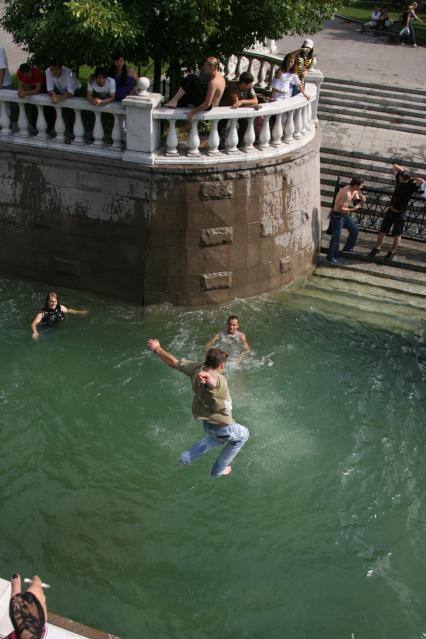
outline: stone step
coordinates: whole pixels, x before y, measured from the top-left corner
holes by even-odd
[[[349,152],[347,150],[333,147],[321,146],[321,155],[327,154],[336,158],[336,162],[341,156],[345,162],[345,160],[350,161],[351,157],[355,163],[353,166],[357,165],[359,161],[370,161],[378,164],[379,166],[381,164],[389,169],[394,162],[407,168],[420,169],[423,173],[425,168],[424,163],[413,161],[407,158],[402,153],[401,157],[396,156],[386,159],[382,155],[357,151]]]
[[[392,174],[382,172],[377,170],[367,169],[363,166],[355,163],[351,166],[346,166],[339,164],[330,163],[321,157],[320,167],[321,171],[321,177],[326,176],[335,180],[338,175],[342,178],[349,179],[354,175],[362,175],[365,181],[366,186],[373,186],[377,188],[388,187],[392,190],[395,184],[395,179]]]
[[[389,91],[393,93],[397,93],[406,95],[409,94],[426,97],[426,90],[416,89],[413,88],[407,89],[403,87],[397,87],[392,85],[364,82],[353,80],[349,80],[346,78],[339,78],[331,76],[326,76],[324,84],[345,85],[351,87],[360,87],[382,91]]]
[[[392,131],[399,131],[407,133],[424,134],[425,127],[415,127],[411,125],[391,124],[378,121],[373,121],[370,117],[369,119],[355,116],[349,117],[345,115],[341,115],[337,112],[331,113],[322,111],[319,107],[318,114],[319,119],[346,124],[355,124],[361,126],[368,126],[374,128],[386,129]]]
[[[326,92],[321,92],[319,106],[329,106],[338,107],[342,109],[354,109],[358,112],[375,112],[390,116],[389,119],[398,117],[404,119],[418,119],[425,122],[426,118],[425,113],[426,105],[419,105],[417,109],[402,103],[396,104],[392,104],[383,100],[378,99],[374,100],[369,99],[363,96],[358,96],[358,102],[356,96],[344,94],[340,96],[332,95]]]
[[[401,105],[409,108],[420,109],[422,105],[426,107],[426,97],[415,95],[407,91],[403,94],[396,92],[383,90],[378,87],[374,90],[370,89],[365,91],[353,86],[336,85],[325,82],[321,85],[320,99],[325,94],[332,96],[351,99],[354,103],[359,102],[369,101],[373,102],[377,101],[396,106]]]
[[[403,130],[402,127],[408,131],[425,134],[425,123],[424,118],[416,118],[405,116],[400,116],[389,114],[366,108],[349,107],[335,104],[324,104],[320,102],[318,108],[318,115],[324,119],[331,119],[335,121],[341,121],[336,118],[341,116],[345,118],[350,118],[350,122],[353,124],[361,123],[365,126],[369,126],[378,127],[381,123],[386,128],[390,128],[393,130]],[[323,117],[331,114],[332,118]]]

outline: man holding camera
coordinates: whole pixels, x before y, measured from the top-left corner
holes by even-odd
[[[381,248],[386,234],[388,234],[392,228],[393,243],[392,247],[385,256],[385,260],[391,261],[400,244],[405,222],[405,215],[408,204],[411,197],[426,182],[421,178],[417,178],[411,177],[410,173],[402,167],[394,163],[392,167],[396,182],[395,188],[390,203],[389,208],[384,215],[378,236],[376,245],[368,255],[372,258],[379,254]]]

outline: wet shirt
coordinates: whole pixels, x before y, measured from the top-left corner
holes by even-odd
[[[417,185],[413,182],[401,182],[399,174],[397,174],[395,180],[396,178],[396,184],[395,189],[390,202],[390,207],[402,213],[405,213],[409,201],[411,197],[418,189]]]
[[[43,308],[41,312],[44,313],[41,322],[50,326],[58,322],[64,320],[65,316],[64,312],[63,312],[60,303],[53,309],[49,309]]]
[[[225,426],[233,423],[232,412],[232,403],[226,379],[222,374],[213,371],[209,371],[216,380],[217,384],[215,388],[211,389],[199,381],[198,376],[199,371],[203,369],[203,365],[199,363],[181,358],[178,363],[177,369],[191,378],[192,386],[194,395],[192,407],[192,413],[195,419],[204,420]]]

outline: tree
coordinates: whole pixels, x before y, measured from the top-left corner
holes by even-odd
[[[74,68],[82,65],[108,64],[115,50],[123,50],[129,60],[145,64],[150,58],[154,63],[154,73],[157,90],[162,69],[167,67],[176,74],[183,68],[194,68],[207,54],[223,58],[251,46],[257,41],[263,42],[266,38],[277,39],[284,34],[308,34],[319,30],[324,20],[332,17],[342,3],[338,0],[202,0],[40,0],[6,0],[2,24],[13,36],[15,41],[33,54],[35,60],[45,66],[53,56]]]

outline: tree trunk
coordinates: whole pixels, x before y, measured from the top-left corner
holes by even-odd
[[[162,64],[162,57],[160,53],[154,57],[154,69],[153,92],[160,93],[161,91],[161,86]]]

